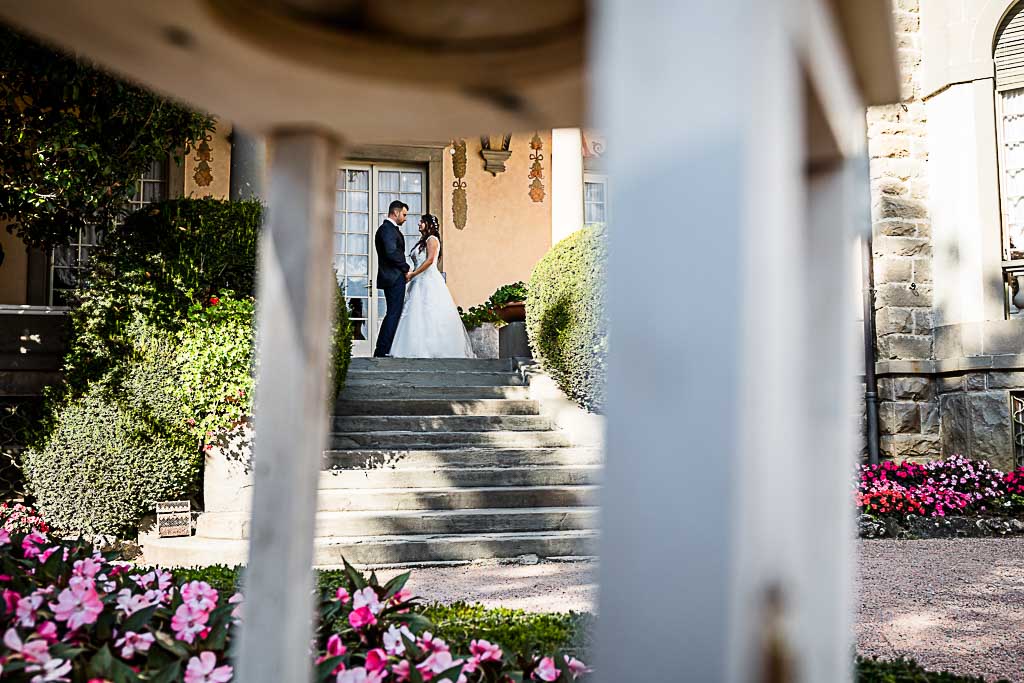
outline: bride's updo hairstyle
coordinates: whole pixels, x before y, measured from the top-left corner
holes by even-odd
[[[422,215],[421,221],[426,224],[426,232],[422,235],[420,240],[416,244],[415,249],[421,252],[425,251],[427,239],[432,236],[437,237],[440,242],[439,220],[435,215],[427,213]]]

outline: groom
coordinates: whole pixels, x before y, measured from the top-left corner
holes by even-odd
[[[405,258],[405,239],[399,227],[406,221],[409,205],[395,199],[389,206],[388,216],[377,230],[375,236],[375,247],[378,261],[377,288],[383,290],[386,303],[386,313],[379,331],[374,357],[385,357],[390,355],[391,348],[403,309],[410,267]]]

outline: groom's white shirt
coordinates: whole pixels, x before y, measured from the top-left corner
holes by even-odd
[[[398,226],[390,217],[386,217],[384,220],[387,222],[389,222],[394,226],[397,228],[398,228]]]

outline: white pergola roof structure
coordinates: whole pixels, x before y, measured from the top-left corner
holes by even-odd
[[[608,156],[617,221],[610,229],[608,297],[610,340],[606,464],[602,509],[597,678],[609,681],[848,681],[850,565],[853,530],[848,478],[853,461],[854,358],[843,293],[854,236],[869,229],[863,107],[900,98],[888,0],[520,0],[514,3],[461,0],[179,0],[173,3],[120,0],[1,0],[0,18],[144,84],[268,135],[271,146],[269,213],[261,245],[255,499],[248,592],[236,680],[253,683],[308,680],[313,525],[317,470],[326,432],[325,387],[331,283],[329,238],[333,179],[343,143],[444,141],[456,134],[595,124],[615,142]]]

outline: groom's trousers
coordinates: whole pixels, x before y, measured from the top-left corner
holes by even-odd
[[[386,305],[386,313],[379,331],[374,356],[379,357],[389,355],[401,316],[404,305],[406,290],[406,282],[403,276],[396,284],[383,289]]]

